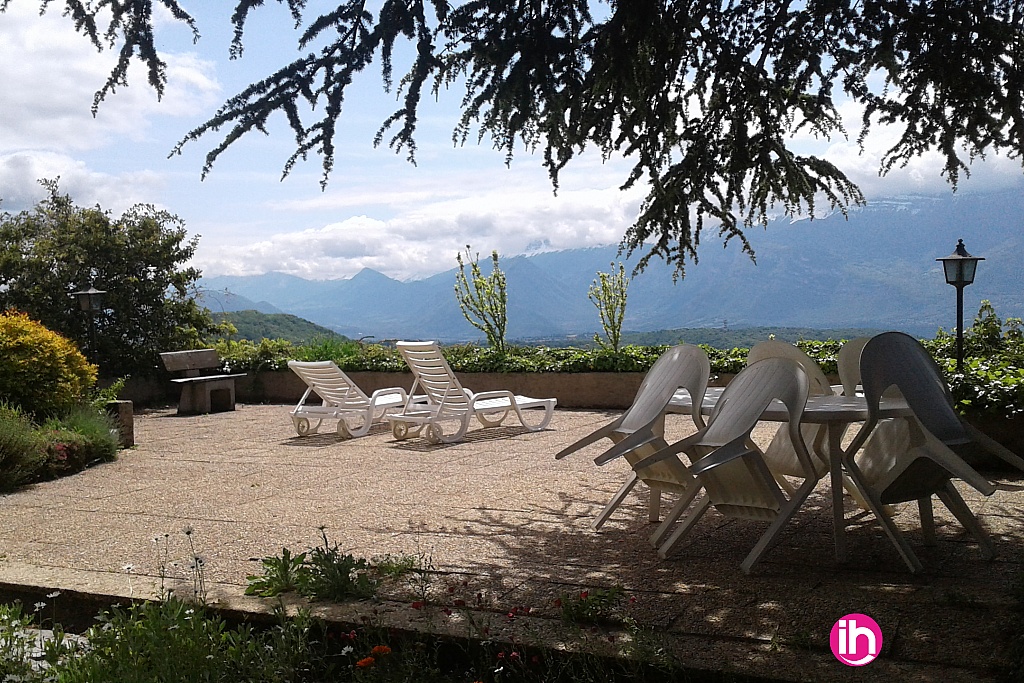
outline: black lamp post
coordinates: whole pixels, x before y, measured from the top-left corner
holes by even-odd
[[[949,256],[935,259],[942,262],[946,282],[957,289],[957,374],[963,374],[963,288],[973,283],[978,262],[985,258],[973,256],[966,251],[963,240],[959,239],[955,251]]]
[[[96,358],[96,344],[95,321],[96,315],[103,310],[102,300],[107,291],[97,289],[91,285],[88,289],[74,292],[70,295],[75,298],[79,306],[80,310],[89,314],[89,325],[90,339],[89,346],[91,354]]]

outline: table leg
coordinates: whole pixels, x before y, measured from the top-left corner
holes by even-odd
[[[847,551],[845,537],[845,521],[843,491],[842,453],[841,442],[843,427],[843,423],[827,423],[828,443],[828,452],[830,467],[830,476],[832,495],[835,552],[836,562],[842,562],[846,560]]]

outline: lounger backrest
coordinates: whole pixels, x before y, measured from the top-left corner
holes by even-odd
[[[426,396],[429,403],[441,407],[444,411],[461,412],[470,410],[469,397],[448,364],[436,342],[402,342],[395,344],[415,377],[414,387],[410,394],[421,394]]]
[[[369,404],[370,400],[363,391],[350,380],[338,367],[333,361],[323,361],[305,362],[292,360],[288,362],[288,367],[303,380],[309,387],[331,406],[345,406]]]

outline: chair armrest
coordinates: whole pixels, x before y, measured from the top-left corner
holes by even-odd
[[[510,402],[514,403],[514,395],[511,391],[505,390],[498,390],[476,393],[466,390],[470,400],[474,402],[478,400],[485,400],[497,398],[507,398]]]
[[[600,428],[559,451],[554,457],[557,459],[561,459],[574,452],[582,448],[598,441],[612,433],[618,427],[621,422],[621,417],[611,423]]]
[[[744,439],[737,439],[717,449],[711,453],[702,457],[690,466],[690,470],[695,476],[742,457],[756,453],[757,452],[748,448]]]
[[[649,426],[630,434],[615,444],[601,455],[594,459],[595,464],[601,466],[612,460],[622,456],[634,449],[662,438],[653,432]]]
[[[373,392],[370,397],[371,402],[375,402],[378,397],[388,395],[395,394],[400,395],[403,401],[406,401],[408,398],[406,390],[404,388],[394,387],[386,388],[379,389]]]
[[[698,443],[703,434],[699,432],[668,446],[641,460],[633,465],[634,471],[647,467],[667,459],[677,454]]]
[[[842,451],[842,461],[844,466],[849,470],[852,463],[855,470],[857,468],[853,460],[857,453],[864,444],[874,429],[878,422],[877,417],[870,417],[862,425],[847,448]]]

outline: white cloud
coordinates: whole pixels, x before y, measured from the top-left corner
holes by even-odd
[[[168,83],[162,101],[158,102],[142,68],[133,65],[129,73],[129,87],[121,87],[102,103],[95,119],[90,110],[95,92],[103,86],[117,55],[111,51],[98,52],[85,37],[75,33],[72,22],[53,8],[41,17],[33,2],[12,3],[0,17],[0,80],[4,85],[4,97],[0,99],[0,153],[28,149],[74,152],[96,149],[122,137],[138,141],[150,135],[154,117],[164,115],[179,117],[194,115],[210,105],[218,95],[219,87],[213,77],[213,64],[193,54],[166,54]]]
[[[489,193],[432,202],[409,209],[386,221],[360,215],[316,229],[276,234],[253,245],[226,245],[205,237],[200,244],[195,262],[207,275],[228,274],[256,274],[274,270],[312,279],[348,278],[363,268],[371,268],[399,279],[422,277],[454,267],[456,254],[468,244],[484,255],[495,249],[502,255],[515,255],[543,245],[545,249],[564,249],[617,243],[634,219],[641,193],[612,188],[568,191],[555,197],[548,191],[509,193],[492,189]]]
[[[837,138],[819,154],[833,163],[861,188],[868,199],[888,197],[904,194],[944,194],[953,191],[942,172],[946,161],[938,151],[930,151],[893,168],[884,175],[880,174],[883,156],[899,141],[902,130],[899,126],[874,123],[862,146],[855,141],[860,129],[864,109],[863,105],[848,101],[838,107],[845,127],[852,139],[848,140]],[[969,164],[970,177],[961,172],[959,191],[997,191],[1020,185],[1023,180],[1020,163],[1000,154],[991,153]],[[812,143],[813,139],[805,135],[800,141],[806,145]]]
[[[136,203],[152,203],[152,197],[158,193],[164,182],[160,175],[150,171],[144,171],[109,174],[92,170],[82,161],[61,153],[42,151],[24,151],[0,156],[0,187],[2,191],[0,209],[11,212],[28,209],[48,194],[37,180],[58,178],[61,191],[71,196],[78,206],[99,205],[118,214]]]

